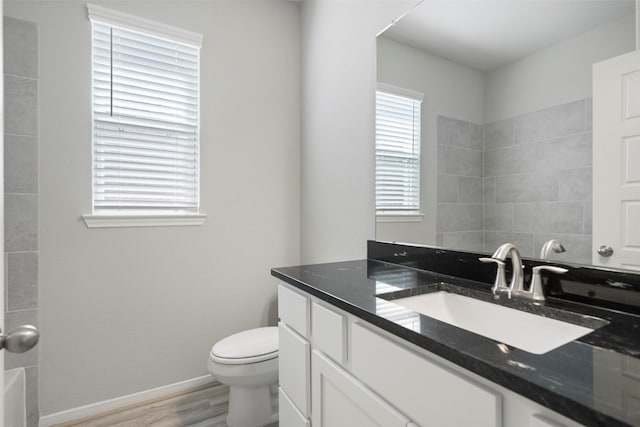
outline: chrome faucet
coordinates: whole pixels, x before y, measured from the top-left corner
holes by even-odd
[[[494,253],[491,258],[480,258],[479,260],[483,262],[492,262],[497,264],[498,268],[496,279],[492,291],[494,295],[501,292],[506,292],[508,297],[524,292],[523,263],[519,251],[512,243],[507,243],[500,246]],[[509,284],[506,285],[505,273],[504,269],[505,261],[508,256],[511,256],[512,268],[513,272]]]
[[[551,252],[557,253],[561,253],[566,252],[565,247],[557,240],[553,239],[546,242],[542,247],[540,254],[540,258],[544,260],[549,260],[549,255],[550,257]]]
[[[510,299],[512,295],[518,295],[524,291],[524,283],[522,259],[518,249],[512,243],[507,243],[502,245],[496,250],[492,256],[492,258],[500,260],[504,262],[509,255],[511,258],[513,272],[508,287],[508,295]]]
[[[507,243],[500,246],[494,253],[491,258],[478,258],[482,262],[491,262],[497,264],[497,274],[492,291],[494,295],[505,291],[510,299],[512,296],[538,303],[545,301],[543,289],[543,281],[540,272],[546,270],[558,274],[562,274],[568,271],[566,268],[545,265],[533,267],[533,274],[531,284],[528,291],[524,289],[524,280],[522,259],[518,250],[512,243]],[[510,283],[506,286],[505,271],[505,261],[510,255],[513,271]],[[550,251],[553,247],[552,241],[561,246],[558,241],[551,240],[548,245]]]

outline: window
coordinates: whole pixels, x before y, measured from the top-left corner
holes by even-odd
[[[92,198],[93,214],[109,216],[123,215],[188,216],[198,213],[200,184],[199,159],[199,68],[202,37],[197,34],[123,14],[93,5],[88,5],[92,29],[92,135],[93,173]]]
[[[376,94],[376,141],[375,145],[376,163],[375,175],[376,209],[377,214],[417,214],[420,209],[420,124],[422,95],[414,92],[379,84]]]

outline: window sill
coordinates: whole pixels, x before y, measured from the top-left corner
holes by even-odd
[[[376,222],[381,223],[398,223],[415,222],[419,222],[423,221],[424,214],[418,212],[414,213],[380,213],[376,214]]]
[[[86,214],[81,217],[88,228],[107,228],[130,227],[147,227],[170,226],[196,226],[203,225],[207,216],[206,214]]]

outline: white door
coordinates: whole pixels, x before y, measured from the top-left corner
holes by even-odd
[[[640,50],[595,64],[593,68],[593,249],[593,264],[603,266],[640,270]]]

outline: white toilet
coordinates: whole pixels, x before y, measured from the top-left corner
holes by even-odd
[[[207,366],[208,370],[219,382],[230,386],[230,393],[227,423],[229,427],[261,427],[278,420],[277,405],[273,400],[271,392],[278,380],[278,327],[262,327],[237,333],[223,339],[216,343],[212,348]]]

